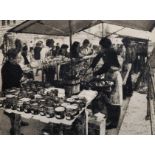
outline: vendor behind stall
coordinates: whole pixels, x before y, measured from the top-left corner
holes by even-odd
[[[80,58],[81,57],[80,54],[80,43],[76,41],[72,44],[72,45],[70,49],[70,58]]]
[[[45,61],[47,57],[53,56],[52,55],[54,48],[54,40],[52,39],[47,39],[46,41],[46,45],[41,51],[41,61]]]
[[[14,49],[10,49],[9,51],[8,49],[7,55],[8,59],[3,65],[1,70],[2,78],[2,91],[6,91],[4,90],[9,89],[13,87],[20,87],[20,81],[22,77],[23,73],[23,72],[20,66],[17,61],[17,51]]]
[[[87,56],[93,54],[93,50],[90,46],[90,41],[87,39],[86,38],[83,42],[83,46],[82,44],[80,51],[81,56]]]
[[[52,39],[47,39],[46,42],[46,47],[44,47],[41,51],[41,61],[44,63],[45,62],[47,58],[52,59],[52,58],[55,54],[56,51],[54,45],[54,40]],[[56,70],[55,67],[50,65],[49,67],[45,69],[44,67],[43,72],[43,77],[45,73],[45,80],[48,84],[49,83],[53,85],[54,84],[54,80],[56,71],[54,70]]]
[[[68,45],[66,44],[62,44],[62,45],[58,53],[58,55],[63,55],[61,56],[69,57],[69,54],[67,50],[68,50]]]
[[[117,56],[117,55],[116,51],[112,48],[112,44],[111,40],[106,37],[105,37],[101,39],[99,43],[101,47],[101,51],[98,54],[93,60],[92,65],[91,63],[90,68],[95,69],[95,68],[100,60],[101,59],[102,59],[104,63],[100,69],[94,72],[94,76],[99,75],[100,75],[107,72],[110,68],[111,66],[115,66],[119,68],[120,66]]]
[[[106,114],[107,118],[107,128],[112,128],[117,127],[118,122],[120,114],[120,106],[122,103],[122,80],[120,72],[120,66],[117,55],[117,52],[112,48],[112,44],[110,39],[106,38],[102,38],[99,43],[101,47],[101,51],[98,54],[94,59],[93,62],[90,67],[94,69],[100,60],[101,59],[102,59],[104,63],[102,67],[98,70],[94,72],[94,76],[100,75],[104,74],[105,76],[104,80],[108,82],[109,81],[113,83],[113,85],[106,89],[103,85],[103,87],[102,91],[99,91],[99,97],[93,106],[93,111],[96,112],[94,111],[100,112]],[[108,90],[110,89],[111,91]]]

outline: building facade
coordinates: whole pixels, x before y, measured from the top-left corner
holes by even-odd
[[[24,21],[22,20],[0,20],[0,43],[2,43],[3,37],[3,36],[8,30],[17,25],[21,23],[22,22]]]

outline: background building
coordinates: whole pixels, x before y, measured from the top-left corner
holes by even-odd
[[[0,20],[0,43],[2,43],[3,37],[3,36],[6,32],[6,31],[15,26],[21,23],[22,22],[24,21],[22,20]]]

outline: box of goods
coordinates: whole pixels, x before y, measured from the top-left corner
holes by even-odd
[[[88,134],[91,135],[105,135],[106,127],[106,122],[105,115],[100,113],[100,116],[93,116],[89,117],[88,130]]]

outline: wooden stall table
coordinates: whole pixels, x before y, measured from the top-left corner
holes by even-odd
[[[89,106],[96,97],[98,93],[96,91],[88,90],[83,90],[83,92],[82,90],[78,96],[81,97],[85,97],[87,100],[86,106],[80,111],[78,115],[75,116],[73,120],[67,120],[66,118],[62,119],[57,119],[56,117],[50,118],[45,117],[47,116],[35,115],[34,115],[30,113],[20,112],[16,110],[8,109],[3,109],[5,112],[10,113],[14,113],[16,116],[16,114],[21,116],[22,120],[24,119],[31,120],[35,120],[40,122],[44,124],[49,124],[47,123],[55,124],[59,124],[61,128],[61,134],[63,134],[63,132],[62,128],[64,125],[69,126],[71,127],[75,121],[76,120],[80,117],[82,113],[85,113],[85,122],[83,128],[86,131],[83,133],[88,134],[88,114],[86,108],[87,110],[88,104]],[[59,96],[64,96],[64,89],[61,89],[57,88],[60,93],[59,92]]]

